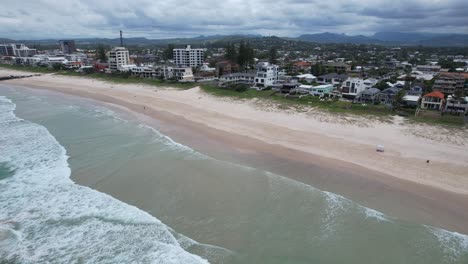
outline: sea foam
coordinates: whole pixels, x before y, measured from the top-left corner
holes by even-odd
[[[70,169],[68,165],[66,151],[49,132],[45,127],[19,118],[14,115],[15,104],[5,97],[0,97],[0,162],[5,163],[14,170],[14,176],[0,180],[0,251],[0,260],[24,263],[52,262],[69,263],[207,263],[203,259],[184,250],[168,227],[152,216],[145,212],[92,189],[74,184],[70,178]]]

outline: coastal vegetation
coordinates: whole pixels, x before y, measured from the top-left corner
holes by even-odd
[[[363,116],[371,118],[378,118],[384,121],[390,120],[392,116],[398,115],[405,116],[409,122],[414,122],[438,125],[445,125],[455,127],[465,127],[465,123],[464,118],[459,116],[443,115],[437,118],[431,117],[415,117],[415,109],[407,109],[393,108],[382,105],[360,104],[334,99],[322,99],[312,96],[300,96],[284,95],[272,90],[261,90],[251,89],[247,86],[238,85],[234,87],[220,88],[213,84],[209,83],[200,84],[190,83],[185,83],[169,80],[155,79],[134,77],[127,73],[116,73],[112,74],[96,73],[78,73],[74,71],[60,70],[51,69],[44,67],[33,67],[25,66],[0,64],[0,67],[15,70],[44,73],[53,73],[66,76],[76,76],[96,79],[118,84],[141,84],[159,87],[172,87],[180,89],[190,89],[199,86],[202,91],[214,96],[245,100],[256,100],[263,102],[274,104],[278,108],[304,112],[307,109],[313,107],[332,114],[339,114],[344,115],[349,114]]]

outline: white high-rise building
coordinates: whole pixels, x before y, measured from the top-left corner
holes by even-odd
[[[129,50],[123,47],[114,47],[108,54],[109,69],[112,71],[117,71],[121,70],[121,66],[130,64],[129,63]]]
[[[174,49],[173,52],[174,62],[177,66],[182,67],[196,67],[202,65],[203,65],[204,59],[204,49],[199,48],[197,49],[192,49],[190,45],[187,45],[186,48],[178,49]]]
[[[255,86],[258,87],[268,87],[273,85],[279,78],[279,66],[271,64],[267,62],[262,62],[258,64],[257,65],[257,73],[255,79]]]
[[[25,57],[29,57],[37,54],[37,50],[35,49],[31,49],[26,46],[23,44],[0,44],[0,56],[8,56]]]

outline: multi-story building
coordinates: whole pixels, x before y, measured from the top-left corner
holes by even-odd
[[[353,99],[360,93],[365,90],[372,88],[377,82],[377,80],[373,79],[369,79],[353,78],[349,77],[345,82],[344,81],[341,87],[342,92],[342,96],[345,98]]]
[[[421,104],[421,109],[437,110],[440,111],[444,108],[445,101],[444,94],[438,91],[435,91],[430,93],[423,96]]]
[[[268,87],[272,86],[275,82],[279,80],[279,66],[271,64],[267,62],[262,62],[258,64],[257,65],[257,73],[255,78],[254,85],[257,87]]]
[[[112,71],[119,71],[123,65],[128,65],[129,63],[129,52],[126,48],[122,47],[114,47],[110,52],[109,50],[108,57],[109,69]]]
[[[64,55],[65,54],[70,54],[76,51],[75,41],[73,40],[60,40],[59,42],[60,48]]]
[[[341,73],[343,73],[351,71],[351,65],[347,64],[343,62],[326,62],[328,63],[324,63],[323,66],[331,71]]]
[[[466,97],[456,98],[451,95],[450,94],[447,98],[447,101],[445,106],[445,110],[446,112],[457,113],[461,113],[465,114],[468,113],[468,96]]]
[[[424,74],[436,75],[440,73],[441,67],[442,66],[436,65],[417,65],[416,67],[416,71],[422,72]]]
[[[463,74],[455,73],[451,73],[445,72],[447,73],[441,73],[434,83],[433,88],[434,91],[439,91],[447,95],[456,94],[454,93],[458,92],[462,94],[468,94],[468,89],[465,85],[465,78]]]
[[[0,44],[0,56],[6,56],[25,57],[29,57],[33,56],[37,54],[37,50],[35,49],[31,49],[26,46],[23,44]]]
[[[196,67],[202,65],[204,61],[204,49],[198,48],[200,49],[192,49],[190,45],[188,45],[184,48],[180,49],[174,49],[173,52],[173,56],[174,62],[177,66],[182,67]]]

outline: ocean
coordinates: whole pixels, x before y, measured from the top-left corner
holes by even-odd
[[[468,236],[394,218],[358,204],[337,194],[326,192],[282,176],[210,157],[174,141],[154,128],[147,126],[126,114],[88,100],[51,93],[40,93],[29,90],[0,85],[0,263],[309,263],[468,263]]]

